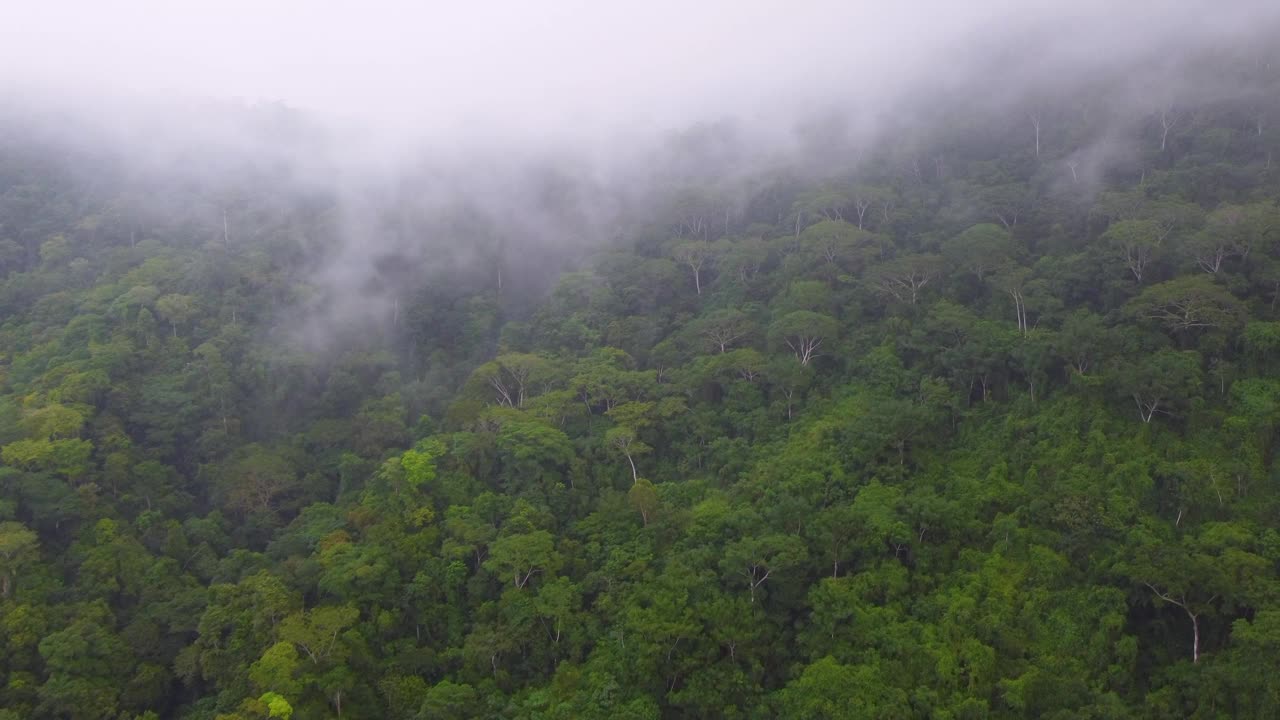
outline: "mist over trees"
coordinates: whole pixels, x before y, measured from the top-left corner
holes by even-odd
[[[840,86],[816,69],[759,78],[761,88],[804,76],[775,112],[749,116],[722,94],[724,113],[685,116],[662,134],[568,130],[544,141],[486,131],[416,142],[279,103],[96,102],[94,95],[11,96],[0,116],[0,718],[247,720],[251,718],[1273,718],[1280,710],[1276,434],[1280,426],[1280,67],[1269,41],[1277,11],[1245,4],[1213,14],[1188,1],[1183,14],[1135,5],[1093,31],[1088,12],[962,24],[997,34],[921,34],[939,47],[878,65],[852,65],[815,29],[814,54],[840,69]],[[921,76],[907,71],[956,47],[971,48]],[[1148,33],[1114,45],[1140,14]]]

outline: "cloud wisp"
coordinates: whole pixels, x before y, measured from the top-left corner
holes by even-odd
[[[428,264],[482,266],[501,250],[523,245],[527,262],[583,252],[616,236],[620,221],[681,184],[711,177],[731,189],[777,165],[817,174],[843,172],[907,134],[926,136],[947,126],[956,110],[1036,116],[1036,107],[1100,88],[1114,122],[1071,153],[1072,172],[1095,178],[1126,152],[1124,136],[1135,123],[1184,97],[1250,92],[1249,88],[1207,85],[1189,71],[1189,60],[1222,50],[1247,52],[1280,24],[1280,6],[1259,0],[1141,0],[1126,3],[1053,0],[889,3],[829,0],[680,3],[673,0],[609,3],[564,0],[449,3],[259,0],[104,0],[95,4],[54,0],[11,7],[0,35],[0,111],[8,131],[113,157],[134,172],[232,186],[247,167],[270,173],[294,193],[323,195],[332,203],[334,239],[312,272],[314,318],[340,318],[351,324],[392,317],[413,280],[388,269]],[[237,210],[230,202],[208,212],[211,229]]]

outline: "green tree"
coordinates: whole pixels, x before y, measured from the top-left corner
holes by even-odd
[[[651,452],[651,447],[638,439],[636,429],[625,426],[617,426],[608,430],[604,438],[606,445],[623,454],[629,464],[633,478],[633,483],[638,482],[639,478],[635,461],[636,457]]]
[[[1015,260],[1018,254],[1017,247],[1008,230],[996,224],[983,223],[972,226],[943,244],[943,256],[950,265],[972,272],[980,282],[984,282],[986,274]]]
[[[273,692],[269,692],[262,695],[258,700],[267,706],[268,714],[268,718],[281,718],[284,720],[291,720],[294,710],[288,701],[280,694]]]
[[[725,572],[742,578],[748,586],[751,602],[755,602],[757,590],[771,578],[801,566],[807,557],[802,543],[796,537],[780,534],[773,534],[756,537],[746,537],[727,546],[720,564]]]
[[[196,299],[192,296],[171,293],[158,298],[155,303],[156,312],[165,320],[171,324],[172,333],[175,338],[178,333],[178,326],[187,323],[196,313]]]
[[[283,642],[291,643],[301,650],[316,665],[332,659],[341,659],[344,654],[344,646],[340,641],[342,633],[358,619],[359,613],[356,608],[347,606],[321,606],[302,612],[292,614],[282,620],[278,628],[278,634]]]
[[[423,699],[419,713],[415,717],[419,720],[463,720],[476,716],[480,711],[479,697],[474,688],[466,684],[456,684],[446,679],[430,688]]]
[[[819,356],[824,341],[835,340],[839,327],[837,321],[829,316],[805,310],[799,310],[780,317],[770,326],[770,335],[776,344],[785,345],[795,356],[802,366],[808,366],[812,360]]]
[[[647,527],[652,517],[660,505],[660,499],[654,486],[649,480],[643,478],[635,479],[633,486],[629,492],[628,497],[631,504],[641,515],[643,524]]]
[[[805,229],[800,236],[801,245],[826,278],[831,282],[842,274],[858,271],[878,249],[870,234],[856,226],[842,220],[823,220]]]
[[[1157,323],[1172,333],[1182,333],[1200,330],[1218,330],[1232,332],[1242,327],[1245,315],[1243,306],[1230,292],[1205,277],[1182,277],[1149,287],[1126,306],[1129,313],[1136,317]]]
[[[15,581],[25,569],[38,559],[38,550],[39,542],[36,534],[20,523],[11,521],[0,522],[0,598],[9,598],[13,591]]]
[[[1116,381],[1124,393],[1133,399],[1139,410],[1141,421],[1149,424],[1156,414],[1172,414],[1184,407],[1189,400],[1198,394],[1201,380],[1201,360],[1197,352],[1162,349],[1133,362],[1128,362],[1117,372]]]
[[[713,256],[713,248],[708,242],[695,240],[678,242],[672,251],[672,255],[677,262],[688,267],[692,274],[695,284],[695,288],[698,295],[702,295],[702,275],[704,268],[710,264]]]
[[[281,452],[259,445],[247,446],[240,454],[239,459],[227,466],[223,473],[221,482],[224,501],[229,508],[244,513],[254,512],[272,514],[279,510],[281,499],[298,488],[298,476],[290,462]]]
[[[1148,268],[1161,246],[1161,234],[1159,226],[1151,220],[1121,220],[1111,225],[1101,238],[1111,247],[1113,252],[1129,271],[1137,283],[1141,284]]]
[[[256,687],[265,691],[276,692],[295,697],[300,693],[301,687],[295,676],[299,667],[299,656],[294,642],[282,641],[268,648],[259,659],[249,667],[249,677]]]
[[[872,267],[868,270],[867,279],[876,291],[901,303],[915,305],[924,287],[939,277],[943,273],[944,262],[942,256],[926,254],[910,254],[899,257]]]
[[[84,607],[79,619],[58,631],[51,633],[40,641],[39,649],[48,677],[39,690],[40,714],[47,717],[63,717],[79,720],[114,718],[119,709],[120,689],[127,680],[133,661],[125,645],[111,629],[112,620],[103,605]]]
[[[561,561],[555,550],[553,536],[545,530],[535,530],[527,533],[519,533],[501,536],[490,544],[488,559],[484,561],[484,567],[497,575],[511,578],[513,586],[518,589],[524,589],[535,574],[555,572]]]
[[[736,342],[750,336],[755,329],[754,323],[744,312],[734,309],[721,309],[707,314],[694,324],[695,332],[704,338],[710,347],[723,354]]]
[[[805,667],[801,675],[778,694],[778,712],[785,717],[802,719],[835,718],[872,718],[879,720],[908,716],[911,712],[908,694],[897,687],[881,668],[873,664],[850,666],[840,664],[829,656]]]

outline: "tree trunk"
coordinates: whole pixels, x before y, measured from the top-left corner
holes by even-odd
[[[1139,408],[1141,417],[1144,423],[1150,423],[1154,415],[1158,410],[1159,401],[1154,401],[1149,403],[1145,403],[1135,394],[1134,396],[1135,402]]]
[[[1161,144],[1160,151],[1165,152],[1167,145],[1167,139],[1170,129],[1177,123],[1177,116],[1166,110],[1161,112],[1161,121],[1162,129]]]
[[[1197,614],[1191,613],[1188,609],[1187,613],[1192,620],[1193,628],[1193,664],[1198,662],[1200,651],[1200,634]]]
[[[1181,608],[1192,621],[1193,663],[1197,665],[1200,653],[1200,632],[1198,619],[1199,613],[1191,611],[1185,595],[1180,599],[1176,599],[1162,592],[1150,583],[1144,583],[1155,595],[1170,604]],[[1218,595],[1214,595],[1207,602],[1211,603]]]

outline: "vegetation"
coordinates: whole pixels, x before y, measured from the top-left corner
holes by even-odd
[[[732,183],[710,168],[629,217],[624,236],[540,291],[535,263],[462,210],[446,221],[481,251],[390,263],[404,275],[376,323],[338,318],[320,334],[304,308],[322,290],[313,261],[342,243],[337,198],[286,192],[267,168],[232,182],[140,186],[110,163],[10,142],[0,163],[0,718],[680,718],[1274,718],[1280,711],[1280,487],[1274,450],[1280,425],[1280,189],[1275,83],[1263,75],[1264,101],[1217,98],[1152,113],[1112,162],[1089,171],[1080,153],[1115,127],[1071,100],[974,118],[956,114],[950,131],[889,142],[850,174],[818,180],[777,170]]]

